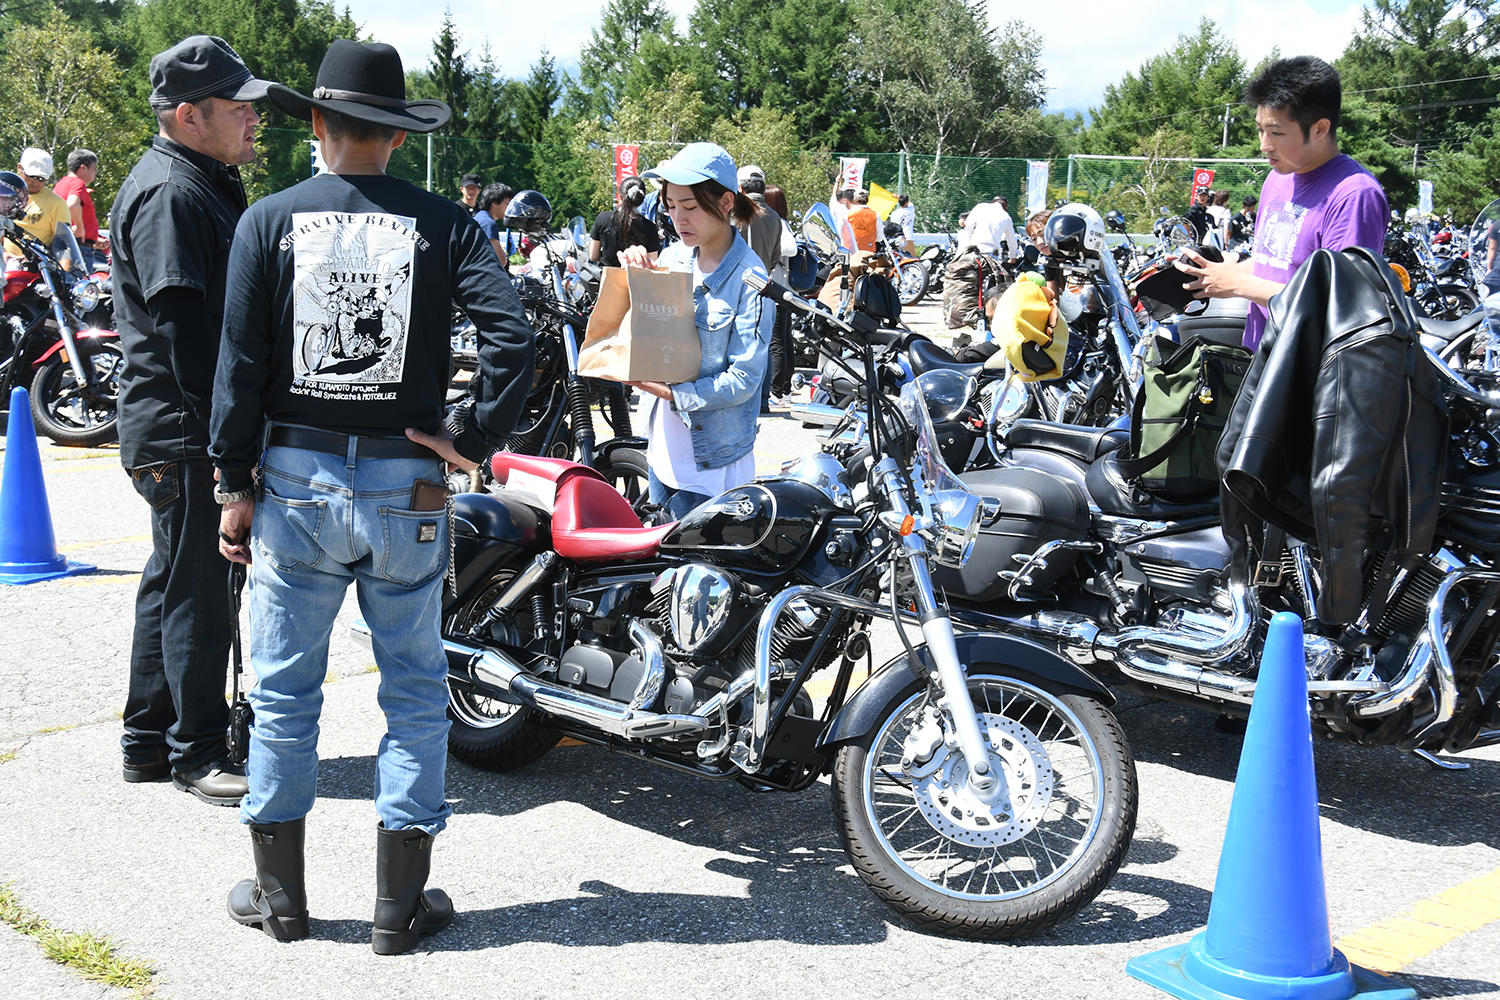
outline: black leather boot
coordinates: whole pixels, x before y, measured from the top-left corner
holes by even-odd
[[[440,930],[453,921],[454,909],[448,895],[440,889],[424,889],[429,873],[434,837],[417,828],[388,831],[383,826],[377,829],[377,895],[371,944],[375,953],[384,955],[401,954],[414,948],[420,938]]]
[[[233,887],[228,898],[228,912],[235,921],[250,926],[257,926],[279,941],[299,940],[308,936],[309,927],[304,876],[304,848],[305,818],[273,824],[250,824],[256,878],[244,880]]]

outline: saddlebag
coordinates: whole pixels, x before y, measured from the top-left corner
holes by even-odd
[[[1011,577],[1000,574],[1021,570],[1029,557],[1044,543],[1055,540],[1079,541],[1085,539],[1090,522],[1087,499],[1078,483],[1037,469],[1010,467],[967,473],[959,478],[988,505],[999,504],[999,514],[983,524],[970,559],[960,570],[933,565],[933,581],[950,593],[974,600],[1004,599]],[[1072,569],[1078,552],[1060,549],[1047,557],[1045,568],[1033,566],[1027,591],[1046,590]]]

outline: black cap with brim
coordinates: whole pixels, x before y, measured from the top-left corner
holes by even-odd
[[[405,101],[405,79],[399,55],[393,47],[382,43],[362,43],[341,39],[333,42],[320,65],[316,85],[310,97],[280,84],[270,84],[266,94],[276,107],[297,118],[310,120],[312,108],[333,112],[366,122],[418,133],[432,132],[448,123],[452,112],[446,103],[436,100]]]
[[[154,57],[150,66],[150,77],[153,87],[149,100],[150,107],[161,110],[171,109],[184,102],[195,102],[215,97],[236,102],[252,101],[264,98],[273,84],[256,78],[229,44],[217,36],[195,35],[187,38]]]

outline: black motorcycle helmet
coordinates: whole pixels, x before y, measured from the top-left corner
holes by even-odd
[[[552,219],[553,209],[547,198],[537,190],[524,190],[515,194],[507,207],[504,217],[506,228],[524,232],[537,232],[544,231]]]
[[[0,216],[12,219],[22,219],[29,200],[29,194],[26,182],[20,175],[12,171],[0,171]]]
[[[1105,218],[1106,228],[1112,231],[1124,234],[1127,230],[1126,220],[1122,213],[1117,208],[1106,213]]]
[[[885,237],[893,240],[902,238],[905,233],[900,223],[888,220],[884,222],[883,231]]]

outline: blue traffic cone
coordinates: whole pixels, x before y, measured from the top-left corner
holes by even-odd
[[[1385,1000],[1415,1000],[1416,992],[1352,964],[1332,944],[1322,865],[1318,806],[1301,619],[1282,612],[1271,621],[1245,736],[1206,929],[1187,943],[1129,960],[1128,974],[1184,1000],[1350,1000],[1355,997]]]
[[[12,389],[7,424],[4,468],[0,483],[0,583],[22,584],[93,571],[93,565],[70,562],[57,551],[28,394],[23,387]]]

